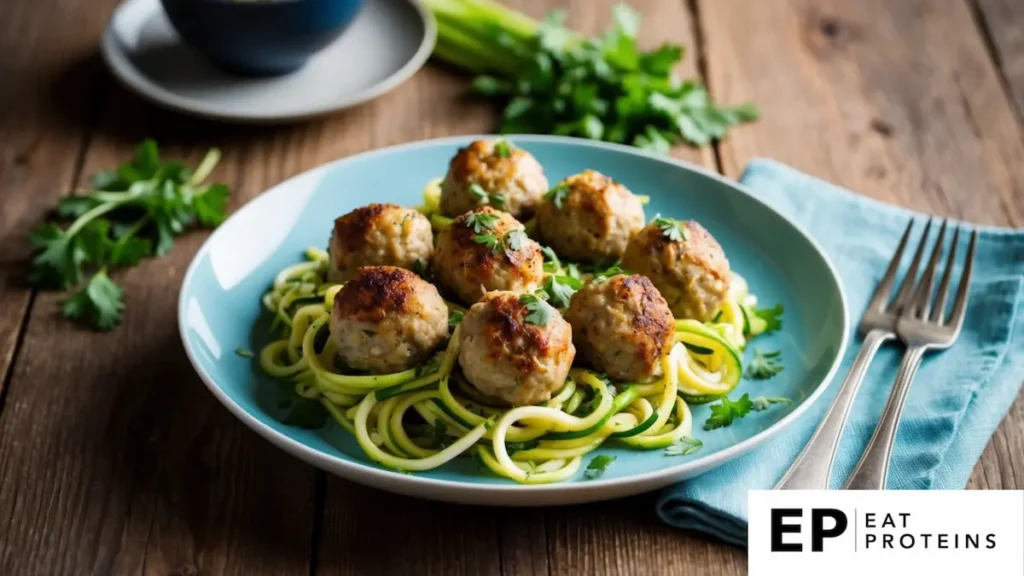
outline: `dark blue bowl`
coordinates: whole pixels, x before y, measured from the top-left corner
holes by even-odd
[[[310,56],[330,44],[347,28],[363,4],[365,0],[266,0],[262,1],[212,0],[160,0],[170,21],[182,38],[221,68],[236,74],[265,76],[284,74],[301,68]]]

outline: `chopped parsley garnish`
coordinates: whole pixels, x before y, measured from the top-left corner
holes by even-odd
[[[524,294],[520,297],[519,301],[525,305],[529,313],[525,318],[525,322],[537,325],[548,325],[553,319],[557,312],[550,304],[533,294]]]
[[[456,310],[449,311],[448,323],[449,327],[453,329],[460,324],[464,317],[464,312]]]
[[[543,268],[545,272],[553,274],[562,271],[562,264],[559,258],[552,248],[542,245],[541,250],[544,260]]]
[[[238,347],[235,351],[236,355],[245,358],[253,358],[253,352],[243,347]]]
[[[512,147],[510,142],[505,139],[500,139],[494,142],[494,151],[497,156],[503,158],[509,158],[511,155],[511,151]]]
[[[505,208],[505,197],[501,194],[493,194],[489,193],[477,183],[472,183],[469,189],[470,193],[476,198],[478,205],[485,205],[492,204],[500,209]]]
[[[528,237],[523,229],[513,229],[501,237],[492,233],[478,234],[473,237],[473,241],[479,244],[483,244],[491,249],[492,254],[496,255],[500,252],[504,250],[505,252],[521,250],[525,245]]]
[[[727,397],[723,397],[719,403],[710,405],[710,409],[712,414],[705,422],[703,428],[708,431],[730,426],[733,422],[736,419],[745,417],[752,409],[753,404],[748,394],[744,393],[738,400],[732,401]]]
[[[616,456],[603,455],[599,455],[592,458],[584,473],[584,478],[589,480],[598,478],[602,476],[611,463],[615,461]]]
[[[754,411],[764,411],[771,407],[771,405],[778,404],[792,405],[794,403],[791,399],[784,397],[767,397],[761,396],[753,399],[751,409]]]
[[[703,443],[701,440],[687,436],[683,436],[674,444],[666,448],[664,451],[664,456],[685,456],[693,454],[703,447]]]
[[[606,268],[594,270],[593,282],[599,284],[604,282],[614,276],[625,274],[629,274],[629,272],[621,267],[619,261],[615,261]]]
[[[564,183],[560,183],[550,190],[545,195],[545,199],[551,201],[558,210],[562,209],[564,199],[568,196],[571,191],[568,185]]]
[[[754,309],[754,314],[766,322],[766,327],[762,333],[765,334],[771,333],[781,329],[782,323],[782,317],[784,309],[782,304],[776,304],[773,308]]]
[[[485,212],[473,212],[465,219],[465,226],[472,227],[475,233],[479,234],[485,230],[494,228],[495,224],[499,221],[499,216],[496,214]]]
[[[757,347],[753,347],[754,355],[744,374],[744,378],[755,380],[762,380],[769,379],[783,370],[781,363],[781,351],[763,352]]]
[[[507,233],[505,237],[505,242],[507,249],[514,250],[518,250],[522,249],[525,243],[529,239],[523,229],[514,229]]]
[[[676,242],[682,242],[687,240],[687,231],[685,227],[686,222],[670,218],[659,216],[655,217],[652,223],[659,227],[662,231],[663,235],[670,240]]]
[[[506,442],[505,447],[507,452],[510,454],[517,452],[535,448],[539,445],[539,441],[535,440],[530,441],[518,442],[510,443]]]
[[[548,300],[554,303],[557,308],[567,308],[574,293],[583,287],[583,283],[578,279],[563,275],[549,276],[545,282],[544,289],[548,296]]]

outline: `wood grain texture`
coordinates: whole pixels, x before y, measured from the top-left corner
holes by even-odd
[[[1024,121],[1024,3],[1017,0],[973,0],[980,15],[981,24],[987,33],[998,65],[1015,102],[1019,116]]]
[[[0,541],[0,573],[9,574],[259,574],[307,572],[310,559],[313,506],[313,470],[272,447],[231,416],[201,384],[184,355],[177,332],[176,297],[185,268],[204,236],[198,233],[183,237],[170,255],[116,275],[125,288],[128,309],[123,326],[107,335],[81,330],[57,316],[59,293],[41,293],[36,299],[11,380],[5,409],[0,415]],[[236,206],[294,171],[286,155],[275,155],[275,161],[248,161],[268,151],[253,144],[263,132],[222,127],[184,119],[156,110],[111,84],[85,162],[85,173],[122,162],[145,135],[158,139],[168,155],[196,163],[209,145],[221,145],[226,154],[214,177],[234,183]],[[289,149],[301,150],[285,131],[274,136]]]
[[[1024,226],[1024,135],[968,6],[962,1],[938,2],[926,0],[844,2],[840,0],[769,0],[753,3],[740,0],[700,0],[699,8],[706,45],[709,86],[717,99],[757,101],[763,114],[760,122],[737,129],[719,146],[725,173],[736,178],[751,157],[769,156],[864,194],[895,204],[979,223]],[[1019,398],[978,463],[970,487],[1020,489],[1024,484],[1024,461],[1018,457],[1024,442],[1024,400]],[[1003,45],[1013,44],[1021,18],[1004,22]],[[992,0],[984,13],[1005,18],[1012,10]]]
[[[88,132],[90,110],[95,107],[101,69],[93,50],[96,35],[105,21],[105,7],[113,2],[71,2],[67,10],[55,10],[58,0],[10,0],[0,8],[0,178],[0,318],[0,409],[5,385],[32,293],[24,280],[29,247],[25,240],[26,234],[48,211],[57,197],[71,188],[77,176],[79,154]],[[87,4],[94,6],[85,14],[79,14]]]
[[[981,223],[1024,225],[1024,137],[967,5],[962,0],[937,2],[926,0],[844,2],[840,0],[767,0],[753,3],[740,0],[699,1],[706,43],[710,87],[718,100],[756,100],[763,114],[759,122],[736,130],[720,148],[725,172],[736,177],[751,157],[769,156],[869,196],[945,216],[954,216]]]

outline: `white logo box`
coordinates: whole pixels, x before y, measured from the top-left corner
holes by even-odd
[[[750,491],[749,496],[748,560],[750,576],[840,576],[844,575],[871,576],[895,575],[918,576],[971,575],[1024,576],[1024,491]]]

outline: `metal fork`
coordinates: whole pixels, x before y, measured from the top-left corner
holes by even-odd
[[[960,229],[956,228],[937,295],[932,299],[933,285],[942,251],[946,225],[943,221],[927,267],[914,288],[906,288],[913,285],[917,270],[908,274],[899,293],[906,298],[896,303],[901,311],[896,326],[897,334],[907,346],[894,386],[875,430],[853,473],[844,485],[843,489],[881,490],[886,488],[891,455],[904,403],[914,377],[926,352],[950,347],[959,335],[964,321],[969,295],[969,286],[973,270],[977,233],[972,231],[965,263],[951,311],[946,315],[946,304],[952,272],[955,263]],[[928,231],[927,227],[915,257],[916,264],[927,240]]]
[[[864,335],[864,342],[833,402],[822,421],[803,450],[774,488],[788,490],[828,490],[831,471],[843,430],[856,394],[871,361],[881,346],[896,337],[895,333],[899,310],[895,305],[897,301],[908,298],[910,289],[906,281],[901,285],[896,301],[890,304],[890,297],[900,265],[913,225],[912,220],[907,227],[881,281],[878,285],[857,329]],[[922,255],[923,241],[915,254],[907,276],[916,277]],[[926,236],[931,224],[930,220],[925,230]]]

